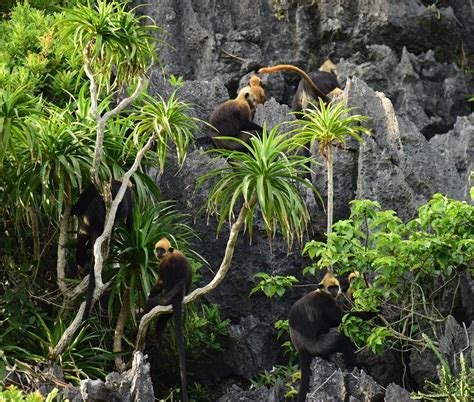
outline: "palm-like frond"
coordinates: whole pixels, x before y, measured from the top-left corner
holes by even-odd
[[[307,208],[298,188],[298,183],[316,191],[309,181],[302,178],[304,174],[311,172],[309,166],[311,162],[310,158],[289,152],[295,145],[292,138],[278,132],[279,128],[275,127],[268,133],[265,126],[261,137],[254,136],[248,144],[231,137],[219,137],[228,140],[235,140],[247,147],[248,153],[220,149],[211,151],[227,159],[228,165],[214,170],[200,179],[199,184],[210,179],[217,179],[208,197],[207,209],[209,214],[217,214],[219,222],[217,231],[219,232],[226,220],[234,221],[234,208],[243,200],[247,205],[251,205],[251,200],[256,197],[257,203],[248,214],[245,222],[246,228],[251,235],[255,210],[258,206],[268,235],[272,236],[280,229],[290,248],[295,239],[301,242],[309,221],[309,214]]]
[[[19,159],[18,177],[16,181],[15,197],[19,199],[20,205],[26,208],[40,203],[49,216],[61,216],[65,196],[71,196],[72,189],[81,187],[84,176],[88,174],[92,162],[93,140],[84,127],[73,123],[73,118],[66,112],[60,113],[51,109],[48,119],[37,120],[34,127],[35,135],[30,138],[23,138],[14,145]],[[21,210],[17,210],[20,215]]]
[[[159,100],[150,96],[146,96],[144,105],[140,108],[140,113],[130,117],[136,124],[134,132],[134,142],[140,144],[146,142],[149,137],[154,133],[158,134],[156,141],[156,152],[159,161],[160,171],[163,172],[169,148],[169,142],[173,144],[176,150],[179,165],[182,166],[186,158],[188,146],[193,139],[193,133],[199,130],[197,124],[199,120],[188,115],[191,105],[179,100],[176,95],[176,91],[174,91],[166,102],[161,96]]]
[[[0,90],[0,168],[8,150],[13,151],[12,144],[19,139],[25,139],[30,133],[29,127],[26,120],[30,115],[37,115],[41,113],[41,100],[30,95],[25,91],[25,87],[21,86],[15,89],[12,86],[8,85]],[[16,155],[13,152],[12,156],[16,159]],[[11,140],[15,137],[15,141]]]
[[[293,131],[295,143],[301,146],[305,146],[309,145],[312,149],[314,142],[318,140],[320,153],[324,156],[326,155],[326,147],[334,145],[346,143],[347,135],[354,138],[358,141],[362,141],[360,134],[365,134],[370,135],[370,131],[364,127],[359,125],[369,117],[350,113],[356,108],[347,108],[344,100],[337,103],[330,103],[326,105],[320,98],[318,107],[311,102],[309,108],[300,114],[303,119],[292,121],[290,124],[296,127]]]
[[[111,75],[114,68],[115,83],[130,83],[133,78],[145,71],[147,67],[156,56],[154,44],[160,41],[150,33],[159,29],[156,25],[145,23],[146,16],[137,17],[133,14],[136,9],[128,10],[127,2],[98,0],[94,6],[79,4],[75,7],[67,10],[65,18],[58,22],[60,26],[60,35],[64,37],[73,36],[76,49],[85,55],[94,73],[100,75],[103,79],[102,84],[109,89]]]

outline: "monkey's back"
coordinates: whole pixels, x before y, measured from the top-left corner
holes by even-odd
[[[176,283],[183,281],[185,285],[185,291],[188,292],[191,285],[192,277],[192,271],[191,266],[187,258],[179,251],[175,250],[159,264],[159,277],[163,284],[163,289],[166,293],[170,291]]]
[[[328,332],[329,328],[337,327],[341,321],[343,314],[342,310],[337,304],[333,297],[324,292],[318,291],[314,291],[299,299],[291,308],[289,316],[289,324],[291,328],[308,337],[316,337],[321,334]]]
[[[213,133],[212,136],[220,135],[221,136],[234,136],[242,130],[242,123],[247,122],[251,120],[251,114],[250,109],[244,101],[228,100],[217,107],[211,115],[209,121],[212,126],[218,131]]]

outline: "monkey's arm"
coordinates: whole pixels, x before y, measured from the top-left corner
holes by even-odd
[[[243,131],[258,131],[260,134],[263,130],[264,129],[260,126],[250,121],[246,122],[242,122],[241,129]]]
[[[185,289],[186,287],[184,281],[178,281],[167,293],[163,288],[161,282],[156,284],[151,290],[146,304],[144,312],[145,314],[152,310],[155,306],[159,305],[163,305],[163,306],[171,304],[174,299],[178,296],[182,300],[185,294]]]

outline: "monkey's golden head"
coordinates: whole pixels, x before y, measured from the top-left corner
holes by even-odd
[[[160,261],[164,258],[173,253],[174,249],[168,239],[164,237],[164,238],[161,239],[155,244],[154,253],[157,259]]]
[[[246,86],[240,90],[236,99],[238,101],[242,102],[246,102],[251,110],[255,110],[257,104],[257,100],[250,87],[251,86]]]
[[[335,298],[339,296],[341,293],[341,287],[338,279],[331,272],[327,272],[321,281],[318,285],[318,289],[319,291],[323,291],[329,294]]]
[[[250,77],[249,84],[251,86],[261,86],[261,80],[258,76],[254,75]]]
[[[328,59],[319,67],[320,71],[323,71],[334,74],[337,76],[338,74],[337,65],[333,63],[330,59]]]

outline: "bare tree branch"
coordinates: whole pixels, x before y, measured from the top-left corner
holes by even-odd
[[[191,303],[200,297],[216,289],[224,279],[230,267],[238,235],[248,213],[257,202],[257,197],[255,194],[249,204],[244,204],[240,211],[238,218],[231,228],[225,252],[225,254],[218,271],[212,281],[205,286],[201,288],[196,289],[183,299],[183,304]],[[157,306],[148,313],[143,316],[140,322],[137,337],[135,349],[137,351],[143,351],[145,344],[145,337],[147,329],[151,320],[165,313],[168,313],[172,311],[172,305],[166,306]]]
[[[57,253],[57,283],[60,290],[62,294],[66,297],[68,297],[69,290],[65,283],[66,250],[65,247],[71,212],[72,207],[70,199],[66,197],[65,202],[65,208],[61,222]]]
[[[144,74],[140,76],[135,90],[131,96],[123,99],[115,108],[110,111],[105,113],[102,117],[97,117],[97,128],[96,143],[94,151],[93,161],[91,171],[91,177],[96,187],[99,188],[99,181],[98,172],[101,161],[103,146],[105,127],[108,120],[113,116],[119,113],[135,101],[144,89],[147,81]],[[92,89],[92,80],[91,83],[91,97],[93,96]],[[95,93],[95,94],[97,103],[97,93]],[[91,107],[91,115],[92,113],[92,105]]]

